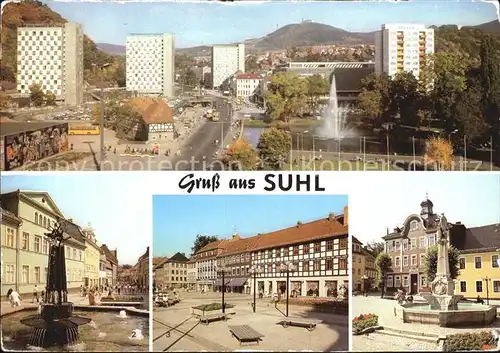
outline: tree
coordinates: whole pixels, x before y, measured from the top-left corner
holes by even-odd
[[[424,257],[424,274],[426,278],[428,285],[435,279],[437,270],[438,252],[438,246],[433,246],[428,248]],[[459,274],[459,251],[455,247],[451,246],[449,248],[449,263],[450,275],[452,279],[456,279]]]
[[[328,80],[324,78],[320,75],[315,75],[306,77],[307,87],[307,93],[312,110],[315,111],[318,105],[318,100],[321,96],[325,96],[329,94],[329,84]]]
[[[45,105],[48,106],[55,106],[56,104],[56,97],[54,93],[53,94],[50,90],[45,93]]]
[[[290,155],[291,143],[291,137],[286,131],[276,128],[272,128],[263,132],[260,136],[259,142],[257,147],[261,161],[261,166],[267,166],[274,170],[279,170],[284,162],[285,162]]]
[[[190,67],[185,73],[184,77],[183,78],[183,83],[187,86],[191,87],[195,87],[198,83],[198,78],[197,80],[196,74]]]
[[[293,117],[299,114],[302,110],[306,101],[307,89],[307,82],[296,74],[288,72],[281,72],[273,75],[266,94],[267,113],[270,118],[274,120],[278,119],[287,122]]]
[[[436,162],[437,164],[438,170],[447,170],[451,169],[452,165],[453,155],[453,145],[449,141],[444,138],[440,137],[431,137],[426,144],[426,152],[425,157],[428,162]]]
[[[243,139],[237,139],[232,143],[226,151],[222,159],[222,161],[226,167],[230,170],[243,170],[248,171],[257,169],[258,163],[258,153],[252,146],[249,142]]]
[[[10,107],[11,97],[3,92],[0,92],[0,109],[4,109]]]
[[[418,90],[419,86],[418,80],[415,77],[412,72],[402,72],[396,74],[394,78],[391,82],[392,103],[394,104],[394,110],[399,114],[402,124],[410,126],[418,126],[419,123],[418,114],[420,99],[420,95]]]
[[[148,129],[141,115],[131,106],[127,104],[120,106],[109,106],[108,111],[105,110],[105,121],[109,121],[111,126],[115,131],[117,138],[122,139],[136,141],[147,141],[148,137]]]
[[[385,249],[385,243],[383,242],[372,241],[367,244],[367,246],[368,250],[372,253],[375,258],[381,253],[383,253]]]
[[[361,80],[361,94],[360,92],[358,107],[360,108],[368,123],[374,127],[380,127],[385,122],[392,121],[391,116],[393,112],[391,110],[392,105],[391,84],[391,78],[386,74],[379,75],[372,73]]]
[[[255,55],[251,55],[247,57],[245,61],[245,71],[248,72],[257,72],[259,69],[260,71],[260,66]]]
[[[40,84],[35,84],[29,87],[30,91],[30,101],[34,106],[39,107],[44,105],[45,101],[45,95]]]
[[[375,263],[377,271],[378,281],[377,285],[381,290],[381,297],[382,299],[385,293],[386,279],[387,272],[388,273],[389,272],[392,266],[392,259],[387,253],[383,252],[376,257]]]
[[[218,240],[218,237],[214,235],[204,235],[198,234],[191,248],[191,257],[195,254],[205,246],[210,243],[214,242]]]

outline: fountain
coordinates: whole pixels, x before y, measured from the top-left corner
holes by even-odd
[[[450,230],[446,218],[442,214],[437,229],[437,236],[438,248],[436,277],[431,283],[431,293],[419,293],[429,304],[415,303],[398,304],[395,310],[395,315],[404,321],[402,322],[429,324],[436,324],[443,327],[472,326],[485,326],[489,325],[495,321],[497,313],[496,307],[468,302],[461,302],[464,296],[454,294],[454,289],[455,285],[450,273],[449,262]]]
[[[48,261],[47,285],[45,291],[45,295],[38,314],[29,316],[20,320],[22,324],[29,326],[33,329],[29,342],[29,346],[42,347],[47,347],[65,345],[73,345],[78,339],[78,327],[88,323],[92,320],[86,317],[73,315],[73,303],[68,302],[68,296],[64,247],[64,231],[61,223],[57,223],[50,233],[46,233],[50,242]]]
[[[121,318],[127,318],[127,315],[125,310],[120,310],[118,317]]]

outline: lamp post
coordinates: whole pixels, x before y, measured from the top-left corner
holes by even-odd
[[[413,152],[413,171],[416,171],[416,153],[415,140],[415,136],[412,136]]]
[[[263,272],[261,268],[255,265],[253,265],[250,270],[250,272],[253,276],[253,311],[255,314],[256,310],[256,280],[257,274],[259,274]]]
[[[484,279],[484,280],[486,283],[486,293],[487,305],[489,305],[489,283],[491,280],[492,279],[487,276]]]
[[[290,272],[295,272],[297,268],[296,267],[292,262],[288,261],[283,264],[280,265],[280,271],[286,273],[286,295],[287,293],[286,300],[286,317],[288,317],[289,311],[289,276]]]
[[[100,161],[99,170],[102,170],[103,166],[104,158],[104,149],[105,151],[104,144],[104,94],[103,85],[104,87],[103,78],[103,73],[102,71],[107,67],[111,65],[110,63],[106,63],[101,66],[99,66],[100,71],[101,69],[100,78]],[[97,64],[92,64],[93,67],[98,68]]]
[[[225,292],[225,274],[227,271],[227,269],[224,264],[217,270],[218,275],[220,274],[222,277],[222,313],[225,313],[225,302],[224,298]]]

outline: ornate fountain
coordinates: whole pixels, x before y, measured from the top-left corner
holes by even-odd
[[[47,283],[41,309],[38,314],[29,316],[21,320],[22,324],[32,327],[33,329],[29,342],[30,346],[47,347],[59,345],[73,345],[78,339],[78,327],[86,324],[90,322],[90,318],[77,316],[73,315],[73,303],[68,302],[68,295],[66,275],[64,244],[64,230],[61,223],[57,223],[50,233],[44,234],[49,238],[50,244],[48,260]]]
[[[419,293],[429,304],[432,310],[458,310],[458,306],[457,304],[463,297],[463,295],[455,295],[454,292],[455,285],[450,273],[449,262],[449,238],[450,230],[446,219],[443,214],[440,218],[437,231],[438,252],[437,259],[437,266],[436,277],[431,283],[431,293]]]

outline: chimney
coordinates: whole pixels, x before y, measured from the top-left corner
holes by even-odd
[[[334,221],[335,219],[335,214],[332,212],[330,212],[328,216],[328,221]]]
[[[454,223],[457,225],[461,225],[462,224],[460,220],[459,222]]]
[[[387,226],[386,231],[386,235],[389,235],[389,229]]]
[[[344,209],[344,226],[348,226],[348,206],[345,206]]]
[[[235,232],[232,236],[232,240],[239,240],[240,238],[238,234],[236,233]]]
[[[394,233],[398,233],[399,232],[399,228],[397,227],[394,228]]]
[[[298,221],[296,225],[298,229],[302,224],[302,222],[300,221]]]

